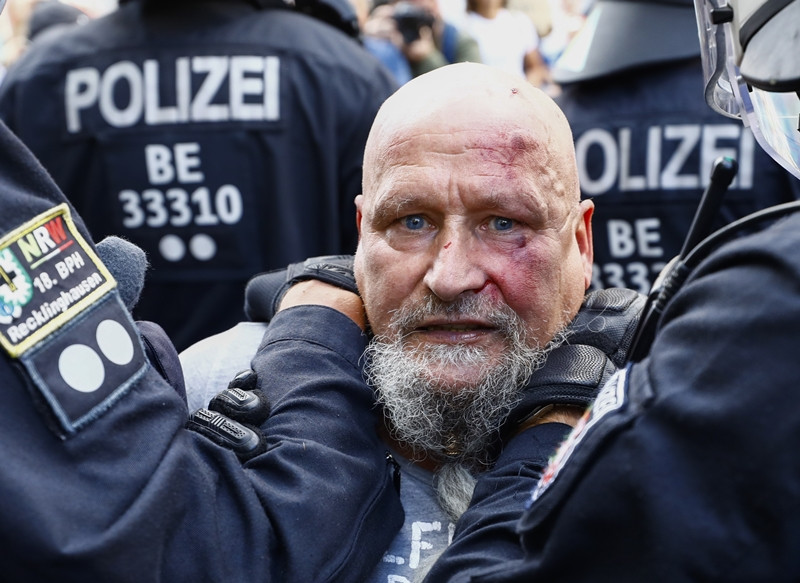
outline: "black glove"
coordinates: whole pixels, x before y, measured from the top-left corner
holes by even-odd
[[[237,374],[226,389],[211,399],[208,408],[202,408],[192,414],[187,424],[187,428],[198,432],[221,446],[232,450],[244,462],[266,451],[266,443],[259,427],[268,417],[270,410],[269,404],[263,393],[255,388],[257,377],[253,370],[248,369]]]
[[[524,390],[522,400],[510,413],[504,425],[503,437],[510,438],[521,424],[550,404],[569,405],[585,408],[593,401],[602,385],[623,365],[647,297],[629,289],[613,288],[588,293],[577,315],[567,328],[567,337],[565,342],[550,352],[544,365],[533,373]]]
[[[329,255],[309,258],[302,262],[294,263],[285,268],[260,274],[252,278],[246,286],[244,312],[251,321],[269,322],[278,310],[281,300],[290,287],[301,281],[316,279],[358,294],[357,288],[353,272],[353,255]]]

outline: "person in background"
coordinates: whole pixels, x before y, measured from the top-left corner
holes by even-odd
[[[36,44],[17,62],[0,90],[0,116],[38,157],[99,239],[112,234],[128,239],[146,251],[152,268],[134,316],[159,323],[179,349],[241,320],[240,300],[247,280],[252,274],[313,255],[354,251],[357,236],[351,213],[353,197],[360,191],[363,146],[375,111],[397,86],[386,70],[357,44],[348,15],[340,15],[341,29],[321,21],[337,12],[330,3],[309,3],[293,8],[279,0],[128,0],[112,13]]]
[[[582,28],[586,15],[594,0],[549,0],[551,19],[552,25],[546,35],[540,34],[541,41],[539,49],[547,65],[552,68],[571,40],[578,32]]]
[[[509,10],[504,6],[504,0],[467,0],[467,12],[461,28],[477,41],[483,63],[526,78],[536,87],[546,88],[550,82],[549,71],[539,51],[539,36],[530,18],[522,12]]]
[[[573,128],[582,196],[595,200],[593,288],[628,287],[646,294],[662,268],[679,253],[694,216],[699,199],[709,183],[713,161],[722,155],[737,159],[739,171],[714,222],[715,229],[759,209],[799,198],[800,185],[762,149],[757,147],[752,132],[737,121],[724,118],[708,108],[700,90],[703,74],[692,0],[596,0],[584,27],[552,69],[553,80],[562,88],[557,100]]]
[[[0,16],[0,37],[2,41],[2,47],[0,51],[0,63],[3,67],[3,72],[21,56],[27,49],[31,39],[50,25],[59,24],[83,23],[91,17],[88,11],[67,0],[14,0]]]
[[[357,17],[359,32],[359,39],[367,51],[380,61],[389,71],[399,86],[404,84],[412,78],[411,67],[400,47],[390,35],[383,35],[367,34],[365,30],[373,7],[371,0],[350,0]]]
[[[505,5],[506,9],[519,11],[525,13],[533,22],[540,40],[550,35],[554,27],[554,12],[551,4],[551,0],[507,0]]]
[[[438,0],[401,0],[384,3],[374,7],[364,25],[364,34],[366,39],[385,39],[398,47],[409,65],[413,78],[447,64],[462,62],[481,62],[480,51],[476,41],[453,24],[443,19],[439,9]]]
[[[0,16],[0,23],[2,27],[2,45],[0,49],[0,63],[3,68],[3,76],[7,70],[23,53],[27,47],[28,42],[27,27],[33,7],[34,0],[17,0],[10,3]]]

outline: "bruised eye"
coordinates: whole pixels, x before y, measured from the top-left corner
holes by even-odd
[[[423,217],[419,215],[411,215],[404,218],[403,222],[406,228],[410,230],[419,230],[425,227],[426,223]]]
[[[513,228],[514,224],[513,220],[507,218],[501,217],[494,217],[491,222],[491,227],[498,231],[505,231],[509,230]]]

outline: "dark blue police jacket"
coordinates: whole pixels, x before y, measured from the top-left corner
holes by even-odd
[[[554,581],[585,582],[788,582],[800,579],[800,454],[800,408],[798,342],[800,317],[800,215],[796,212],[761,231],[727,242],[702,262],[665,308],[649,356],[621,371],[604,386],[593,405],[542,473],[535,471],[535,462],[541,458],[544,435],[562,425],[539,425],[514,438],[495,468],[481,476],[473,504],[458,523],[454,541],[426,580],[431,583]],[[507,508],[517,504],[516,522]]]
[[[186,403],[148,364],[133,320],[120,300],[115,281],[99,259],[83,222],[44,171],[11,133],[0,123],[0,347],[0,384],[3,390],[0,425],[3,460],[0,475],[0,577],[4,582],[169,581],[267,582],[360,581],[369,574],[402,523],[402,511],[383,447],[375,430],[374,395],[364,385],[357,362],[366,342],[359,328],[344,316],[326,308],[306,307],[288,324],[277,315],[253,364],[264,391],[270,394],[274,412],[262,426],[269,450],[243,465],[233,453],[186,429]],[[333,337],[312,321],[320,310],[341,332]]]
[[[626,287],[645,293],[666,263],[679,253],[704,189],[708,185],[713,161],[723,155],[737,159],[739,171],[727,194],[714,227],[721,226],[759,209],[796,199],[800,194],[800,185],[757,145],[751,131],[738,120],[727,119],[712,110],[703,99],[701,62],[696,58],[683,61],[654,65],[587,82],[565,85],[557,101],[565,113],[573,129],[582,196],[594,200],[593,234],[594,250],[593,288]]]
[[[104,18],[38,39],[8,74],[0,91],[0,115],[42,162],[98,240],[110,234],[122,236],[147,251],[152,267],[135,316],[161,324],[180,351],[198,339],[226,329],[243,319],[242,304],[245,283],[251,275],[317,255],[354,252],[357,239],[353,198],[360,192],[363,147],[375,112],[395,86],[388,72],[351,37],[318,20],[286,8],[257,9],[250,1],[218,1],[129,3]]]

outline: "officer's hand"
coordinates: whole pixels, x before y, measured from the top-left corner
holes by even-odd
[[[187,424],[187,428],[198,432],[221,446],[231,450],[244,462],[266,451],[266,443],[259,427],[268,418],[270,411],[269,403],[261,391],[256,388],[257,375],[253,370],[247,369],[237,374],[226,389],[211,399],[208,408],[202,408],[192,414]]]
[[[315,280],[324,282],[353,294],[358,294],[353,271],[353,255],[330,255],[310,258],[302,262],[291,264],[287,268],[268,272],[255,276],[248,282],[245,293],[245,313],[251,321],[269,322],[279,310],[284,296],[291,287],[302,281]]]
[[[504,426],[503,438],[508,439],[520,431],[540,423],[557,421],[574,425],[582,412],[593,400],[602,386],[625,361],[646,297],[636,292],[625,289],[598,290],[587,295],[578,313],[567,329],[567,340],[550,352],[544,365],[534,372],[524,390],[522,401],[513,409]]]

